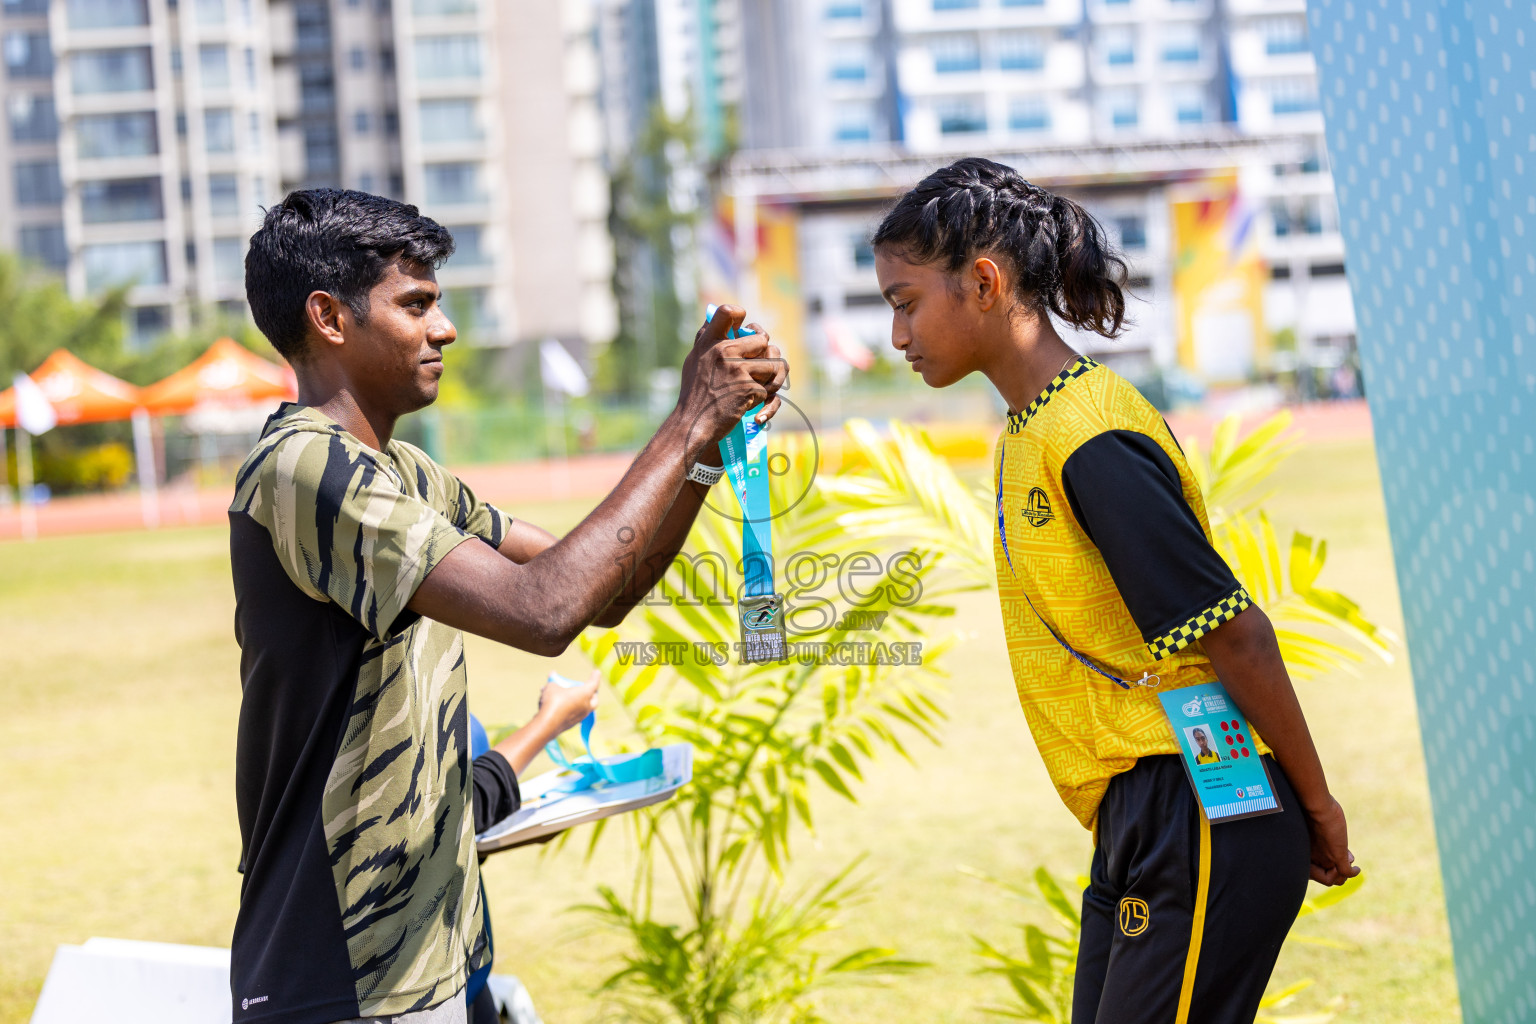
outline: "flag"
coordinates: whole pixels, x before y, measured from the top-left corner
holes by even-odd
[[[874,363],[874,355],[843,321],[831,317],[823,319],[823,325],[828,341],[828,349],[830,354],[859,370],[868,370]]]
[[[17,424],[29,434],[36,436],[51,430],[57,423],[57,416],[53,406],[35,381],[27,374],[17,373],[14,379]]]
[[[546,339],[540,343],[540,365],[542,380],[547,387],[575,397],[585,396],[589,390],[588,380],[580,366],[563,345],[553,339]]]

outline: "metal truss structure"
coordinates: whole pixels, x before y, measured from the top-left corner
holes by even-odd
[[[944,163],[964,155],[984,156],[1016,168],[1028,179],[1047,187],[1092,188],[1175,181],[1255,163],[1273,164],[1302,160],[1316,137],[1308,135],[1253,136],[1221,131],[1174,140],[1136,140],[1042,147],[986,147],[952,153],[913,153],[897,147],[875,147],[853,150],[754,151],[738,153],[727,165],[724,183],[728,194],[761,202],[807,205],[882,200],[895,196]]]

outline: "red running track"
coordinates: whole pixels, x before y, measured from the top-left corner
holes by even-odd
[[[455,471],[484,500],[507,505],[568,499],[597,500],[615,487],[634,457],[630,453],[579,456],[563,462],[548,460],[525,463],[462,467]],[[36,508],[37,534],[49,536],[144,528],[144,521],[138,492],[129,492],[56,498]],[[1292,409],[1296,429],[1308,441],[1356,440],[1372,437],[1369,414],[1364,400],[1303,405]],[[164,527],[223,524],[231,493],[226,489],[166,488],[159,493],[159,526]],[[1202,411],[1169,415],[1169,423],[1177,436],[1208,438],[1219,417]],[[18,539],[23,535],[20,509],[12,505],[0,508],[0,541]],[[1270,409],[1244,415],[1244,426],[1251,426],[1271,413]]]

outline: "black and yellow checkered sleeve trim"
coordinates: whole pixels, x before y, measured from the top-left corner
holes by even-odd
[[[1252,606],[1253,602],[1244,588],[1239,587],[1236,591],[1212,607],[1191,618],[1184,623],[1148,642],[1147,646],[1154,659],[1160,660],[1177,652]]]

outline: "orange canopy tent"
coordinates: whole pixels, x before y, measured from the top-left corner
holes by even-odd
[[[140,404],[140,389],[129,383],[88,365],[64,349],[57,349],[30,375],[54,408],[59,426],[129,419]],[[0,393],[0,426],[13,428],[17,424],[15,388]]]
[[[229,338],[220,338],[199,358],[181,370],[142,390],[137,401],[152,415],[180,415],[205,406],[242,406],[273,399],[293,400],[297,395],[296,377],[290,368],[274,364],[256,355]]]

